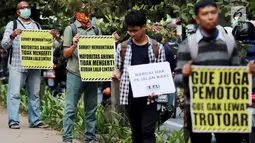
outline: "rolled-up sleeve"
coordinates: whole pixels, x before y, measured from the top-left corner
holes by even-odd
[[[10,48],[12,45],[12,39],[11,41],[10,36],[13,32],[13,22],[12,21],[8,23],[5,30],[2,41],[1,42],[2,48],[6,49],[6,50]]]

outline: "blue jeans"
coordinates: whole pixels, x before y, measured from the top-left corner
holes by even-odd
[[[63,126],[64,130],[63,141],[71,141],[72,139],[72,132],[74,125],[75,113],[77,106],[78,102],[81,97],[81,95],[84,91],[84,108],[85,116],[86,128],[84,132],[86,142],[88,142],[94,139],[95,139],[96,121],[97,98],[97,89],[98,87],[96,82],[82,82],[80,77],[77,76],[69,72],[67,74],[67,81],[66,98],[66,102],[64,114]]]
[[[8,120],[8,122],[9,126],[14,124],[18,124],[20,123],[19,119],[19,115],[20,99],[21,101],[20,95],[20,91],[24,84],[25,82],[28,92],[28,116],[29,126],[35,126],[41,123],[40,118],[40,99],[39,95],[41,80],[41,70],[28,70],[28,72],[20,72],[14,69],[10,68],[9,73],[9,80],[8,87],[7,100]]]
[[[172,93],[168,95],[168,107],[170,105],[174,105],[174,99],[175,93]]]

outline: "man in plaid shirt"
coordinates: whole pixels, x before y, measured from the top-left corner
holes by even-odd
[[[145,34],[146,30],[146,15],[140,11],[131,11],[125,18],[125,24],[131,37],[127,41],[124,57],[122,55],[122,48],[123,43],[118,45],[116,52],[116,68],[113,74],[113,81],[120,81],[120,104],[125,106],[130,123],[132,132],[132,139],[133,143],[156,143],[155,135],[154,134],[156,123],[157,113],[157,109],[156,98],[153,94],[148,97],[137,98],[133,98],[127,67],[134,65],[146,64],[150,63],[161,62],[165,62],[165,54],[164,47],[159,43],[157,43],[158,51],[158,55],[155,55],[153,51],[155,47],[153,47],[152,39]],[[124,60],[122,62],[122,57]]]

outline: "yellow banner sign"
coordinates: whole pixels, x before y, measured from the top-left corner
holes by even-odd
[[[27,69],[52,69],[53,64],[52,60],[53,61],[52,57],[53,57],[52,47],[53,43],[53,38],[51,34],[46,30],[23,30],[20,37],[20,52],[22,64],[22,68]]]
[[[233,132],[246,133],[251,132],[252,122],[251,110],[248,109],[251,104],[251,76],[248,71],[248,67],[205,67],[193,66],[192,69],[192,77],[191,75],[189,81],[190,85],[191,101],[190,109],[191,107],[192,128],[194,132]]]
[[[79,55],[79,64],[82,81],[111,81],[110,75],[111,76],[114,69],[115,64],[114,63],[115,51],[115,47],[114,38],[111,36],[84,36],[86,37],[81,37],[79,40],[79,49],[78,47]]]

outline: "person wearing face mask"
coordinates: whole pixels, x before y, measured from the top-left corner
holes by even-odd
[[[20,90],[25,82],[28,92],[28,119],[30,128],[45,128],[49,127],[40,121],[40,103],[39,96],[41,77],[41,70],[35,69],[23,69],[21,65],[20,52],[20,35],[23,30],[36,30],[41,29],[39,24],[34,21],[30,18],[31,13],[31,9],[29,5],[26,1],[22,1],[18,3],[16,12],[18,16],[15,22],[13,21],[9,22],[6,27],[3,38],[1,42],[3,49],[10,51],[9,58],[8,66],[9,70],[9,76],[7,98],[8,120],[8,124],[10,129],[20,129],[19,113],[20,99]],[[14,23],[17,24],[14,30]]]
[[[83,96],[84,103],[84,107],[86,127],[84,135],[85,135],[85,143],[96,143],[98,142],[96,138],[95,132],[96,128],[96,120],[97,98],[98,84],[95,82],[82,82],[80,73],[79,68],[79,62],[77,45],[78,45],[80,35],[102,35],[100,28],[96,27],[95,25],[91,24],[91,14],[84,11],[84,7],[79,10],[75,14],[76,19],[74,23],[66,27],[64,31],[64,38],[63,42],[64,50],[64,56],[68,61],[66,69],[67,69],[66,101],[64,115],[63,124],[64,132],[63,139],[63,143],[71,143],[73,138],[72,136],[72,132],[74,125],[75,113],[77,106],[77,104],[81,97],[81,94],[84,93],[84,98]],[[116,32],[113,33],[116,43],[120,38]],[[74,34],[73,27],[77,28],[77,34]]]

